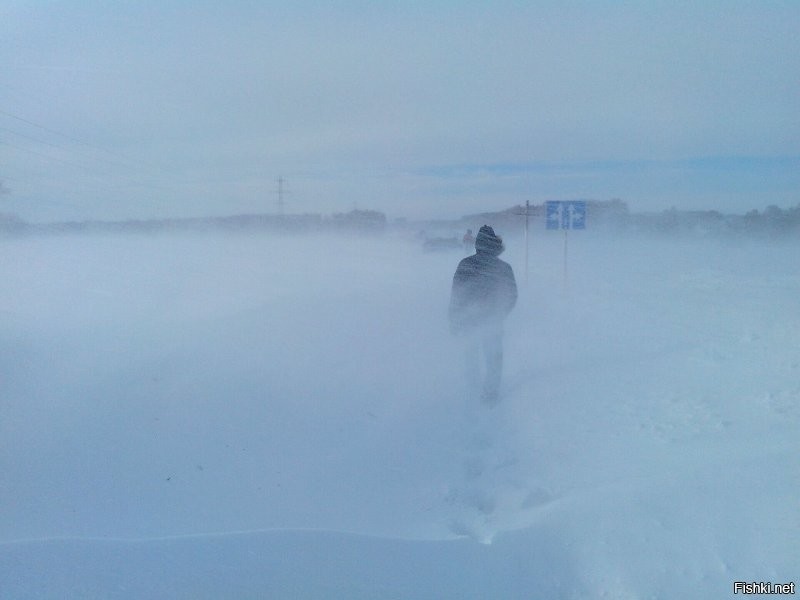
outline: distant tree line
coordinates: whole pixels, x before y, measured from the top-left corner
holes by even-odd
[[[717,211],[682,211],[672,208],[659,213],[630,215],[628,219],[630,227],[635,230],[674,234],[709,235],[713,234],[750,235],[776,235],[783,236],[800,234],[800,205],[785,210],[771,204],[762,212],[752,210],[743,215],[727,215]]]
[[[354,233],[378,233],[384,231],[387,221],[385,214],[370,210],[355,210],[345,213],[338,213],[331,216],[324,216],[317,214],[284,215],[266,214],[246,214],[221,217],[129,220],[113,221],[88,220],[80,221],[69,221],[35,225],[27,223],[13,213],[0,213],[0,234],[49,233],[153,233],[169,231],[194,231],[211,230],[234,231],[269,231],[275,233],[298,233],[332,231],[338,231]]]
[[[384,213],[373,210],[354,210],[327,216],[316,214],[287,215],[265,214],[248,214],[223,217],[108,221],[86,220],[31,225],[12,213],[0,213],[0,234],[118,232],[152,232],[184,230],[267,231],[276,233],[343,232],[362,234],[376,234],[387,230],[387,219]],[[615,199],[606,201],[587,201],[587,227],[595,231],[652,233],[668,235],[745,235],[800,236],[800,204],[786,210],[772,204],[762,211],[752,210],[743,215],[728,215],[715,210],[701,211],[685,211],[671,208],[658,213],[632,213],[625,202]],[[395,221],[394,226],[403,229],[425,228],[455,230],[478,227],[483,224],[489,223],[508,232],[520,231],[526,207],[518,205],[502,211],[474,214],[451,220],[410,223],[404,220]],[[544,204],[529,206],[528,214],[532,227],[538,227],[544,219]]]
[[[756,210],[750,211],[744,215],[743,220],[745,230],[752,231],[761,231],[783,233],[790,233],[788,232],[800,233],[800,203],[796,206],[785,210],[777,206],[773,205],[768,206],[764,211],[760,213]]]

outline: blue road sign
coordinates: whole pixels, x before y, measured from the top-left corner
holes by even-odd
[[[550,230],[563,229],[586,229],[586,201],[546,201],[546,228]]]

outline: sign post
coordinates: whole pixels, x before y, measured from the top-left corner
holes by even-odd
[[[582,230],[586,228],[586,201],[546,201],[546,229],[551,230],[563,229],[564,235],[563,260],[563,284],[565,292],[568,286],[568,231],[571,229],[580,229]]]
[[[525,281],[526,287],[528,283],[529,261],[529,216],[532,214],[530,208],[530,202],[526,201],[524,212],[515,212],[516,215],[525,215],[524,231],[525,253]]]

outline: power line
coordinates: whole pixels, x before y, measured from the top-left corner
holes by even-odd
[[[80,148],[66,146],[29,135],[1,126],[0,130],[4,131],[36,143],[45,145],[63,152],[74,154],[76,158],[104,164],[123,169],[142,168],[152,171],[153,167],[119,153],[110,151],[81,139],[1,109],[0,114],[57,136],[95,151],[90,153]],[[108,187],[109,182],[103,173],[97,171],[96,165],[83,164],[57,156],[4,140],[0,140],[0,144],[34,155],[47,160],[78,168],[91,174],[95,184],[99,184],[104,187]],[[134,173],[129,173],[123,176],[131,184],[154,190],[171,193],[176,191],[157,184],[142,181],[141,176]],[[125,163],[99,156],[94,152],[102,152],[109,156],[124,159]],[[152,173],[147,176],[148,180]]]
[[[0,109],[0,114],[14,119],[27,124],[60,136],[77,143],[92,146],[89,143],[59,131],[52,129],[19,116]]]
[[[39,143],[60,149],[63,149],[63,147],[48,141],[36,138],[32,136],[26,135],[4,127],[0,127],[0,130],[5,131],[14,135]]]
[[[59,157],[52,156],[26,147],[11,143],[4,140],[0,140],[0,144],[38,156],[46,159],[56,161],[71,166],[89,170],[88,166],[66,160]]]
[[[15,131],[4,127],[0,127],[0,131],[4,131],[19,137],[36,143],[41,144],[64,151],[70,152],[75,150],[43,139],[42,139]],[[130,168],[130,165],[115,161],[108,160],[106,158],[84,154],[84,156],[93,160],[102,162],[117,167]],[[19,146],[14,147],[21,148]]]
[[[114,152],[70,135],[43,125],[1,109],[0,110],[0,115],[8,117],[50,133],[64,138],[78,144],[82,145],[118,158],[121,158],[134,164],[139,164],[139,166],[148,166],[136,160],[117,152]]]
[[[80,189],[87,191],[111,191],[133,186],[168,193],[174,193],[175,189],[150,182],[133,174],[124,174],[115,178],[109,173],[98,170],[95,165],[83,164],[24,146],[0,139],[0,146],[6,146],[38,157],[47,161],[55,162],[78,169],[83,173],[82,177],[88,177],[89,181],[82,184],[75,182],[68,184],[74,191]],[[128,169],[130,167],[109,161],[101,161],[105,164]],[[98,158],[86,155],[77,157],[92,160],[98,160]],[[58,186],[64,191],[65,180],[61,180]],[[49,144],[59,150],[69,151],[69,149]],[[43,181],[39,180],[37,185],[43,185]],[[13,178],[3,177],[9,180]]]
[[[80,189],[96,192],[115,192],[122,189],[145,188],[167,194],[177,199],[182,196],[181,190],[191,182],[196,188],[200,182],[193,180],[174,181],[174,172],[166,173],[162,167],[137,160],[118,152],[111,151],[64,132],[0,108],[0,117],[5,117],[58,137],[58,141],[48,140],[44,134],[32,135],[0,126],[0,130],[31,142],[19,144],[0,138],[0,148],[4,146],[36,156],[43,160],[55,162],[79,169],[77,181],[65,176],[58,183],[61,192],[76,192]],[[285,189],[285,179],[281,176],[278,181],[277,200],[279,213],[283,214],[286,195],[291,193]],[[49,180],[58,175],[56,169],[48,168],[48,176],[35,182],[39,186],[53,185]],[[118,168],[116,175],[99,163]],[[28,185],[33,183],[30,174],[22,177]],[[164,180],[164,174],[172,175],[171,180]],[[37,149],[36,144],[43,146]]]

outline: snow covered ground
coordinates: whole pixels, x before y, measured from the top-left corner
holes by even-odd
[[[522,241],[510,239],[504,258],[514,266],[521,289],[519,304],[507,322],[505,399],[492,411],[478,406],[463,387],[462,348],[447,332],[446,307],[458,253],[426,253],[410,240],[201,234],[36,237],[0,241],[0,598],[728,598],[736,581],[786,583],[800,579],[800,244],[789,242],[614,238],[586,232],[571,233],[568,284],[563,286],[561,232],[537,232],[532,241],[529,285],[524,285]]]

